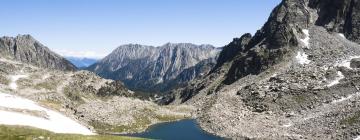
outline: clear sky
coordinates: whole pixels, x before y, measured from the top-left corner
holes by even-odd
[[[271,11],[282,0],[1,0],[0,17],[0,36],[15,36],[19,34],[30,34],[42,43],[51,49],[64,54],[79,56],[83,55],[88,56],[99,57],[105,55],[110,52],[118,46],[123,44],[134,43],[157,46],[162,45],[168,42],[179,43],[211,44],[220,47],[225,45],[231,41],[233,37],[239,37],[244,33],[254,33],[262,26],[269,16]]]

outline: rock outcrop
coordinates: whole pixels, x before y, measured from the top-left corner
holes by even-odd
[[[216,63],[216,58],[220,50],[210,45],[202,45],[198,46],[193,44],[186,43],[174,44],[169,43],[159,47],[147,46],[133,44],[125,45],[119,47],[106,57],[95,64],[87,68],[87,69],[96,73],[105,78],[123,81],[125,85],[131,89],[150,92],[164,92],[184,84],[198,77],[206,75]]]
[[[184,88],[174,91],[172,95],[166,96],[159,100],[160,103],[181,104],[191,104],[197,106],[197,114],[200,125],[204,130],[224,137],[235,138],[246,137],[250,139],[351,139],[360,138],[359,104],[360,94],[357,63],[360,53],[359,37],[358,33],[359,1],[355,0],[283,0],[273,11],[265,24],[253,37],[245,35],[240,39],[236,39],[222,50],[219,57],[216,67],[206,76],[190,83]]]
[[[351,60],[350,63],[350,67],[353,68],[360,68],[360,58],[355,58]]]
[[[309,5],[309,7],[317,10],[319,17],[316,21],[316,25],[326,27],[329,31],[345,33],[343,34],[349,39],[355,42],[360,43],[360,29],[358,28],[360,25],[360,15],[358,14],[360,11],[360,1],[356,0],[326,0],[325,2],[321,0],[310,0]]]
[[[76,67],[71,63],[59,55],[53,52],[29,35],[20,35],[16,37],[4,37],[0,38],[0,53],[2,56],[22,62],[27,63],[43,68],[54,69],[61,70],[72,71],[76,70]]]

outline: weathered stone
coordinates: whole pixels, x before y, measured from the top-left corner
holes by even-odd
[[[360,68],[360,58],[354,58],[356,59],[352,59],[350,63],[350,67],[353,68]]]

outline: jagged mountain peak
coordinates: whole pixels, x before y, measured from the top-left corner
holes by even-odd
[[[198,45],[191,43],[173,43],[169,42],[161,46],[158,47],[184,47],[199,48],[216,48],[212,45],[208,44],[202,44]]]
[[[216,71],[219,67],[223,66],[225,62],[226,63],[229,62],[233,60],[235,56],[243,50],[244,50],[246,45],[248,44],[252,37],[253,36],[249,33],[247,33],[238,38],[234,38],[232,42],[224,47],[223,48],[218,57],[216,65],[212,71]]]
[[[106,78],[114,79],[123,81],[126,85],[132,89],[137,90],[165,91],[182,84],[199,76],[203,75],[209,71],[215,62],[216,57],[220,50],[211,45],[197,45],[190,43],[168,43],[157,47],[134,44],[120,46],[102,60],[88,68],[91,71],[93,71]]]
[[[359,8],[359,2],[355,0],[347,0],[343,1],[335,0],[283,0],[272,12],[268,20],[264,25],[245,46],[245,49],[238,54],[233,61],[234,62],[230,68],[225,83],[230,84],[234,82],[238,79],[251,74],[255,75],[284,60],[292,59],[300,48],[301,49],[299,40],[305,36],[306,36],[303,31],[307,31],[313,26],[320,26],[325,28],[330,32],[335,32],[344,33],[347,38],[353,41],[358,42],[360,36],[358,28],[360,18],[356,12]]]
[[[39,67],[44,68],[54,69],[61,70],[69,70],[71,71],[76,70],[76,67],[68,61],[59,55],[53,52],[48,48],[35,39],[30,35],[19,35],[15,37],[4,37],[0,38],[0,53],[4,57],[8,57],[8,58],[23,62],[32,64]]]
[[[359,139],[359,121],[353,121],[359,119],[359,81],[358,74],[360,70],[358,65],[360,53],[359,37],[358,30],[360,25],[358,20],[360,7],[358,0],[283,0],[272,12],[268,20],[264,25],[253,37],[249,35],[242,39],[235,39],[229,45],[225,46],[218,59],[218,71],[213,71],[203,79],[192,82],[188,86],[173,92],[174,95],[162,98],[165,103],[181,104],[181,103],[198,105],[199,123],[206,131],[233,138],[246,137],[250,139]],[[237,53],[230,53],[232,49]]]
[[[316,25],[326,27],[328,30],[336,32],[340,32],[345,33],[346,37],[355,41],[359,43],[359,30],[356,28],[360,23],[359,24],[360,17],[357,13],[359,12],[360,8],[360,2],[357,0],[328,0],[324,1],[318,0],[311,0],[309,4],[309,7],[316,9],[318,13],[319,17],[316,22]]]

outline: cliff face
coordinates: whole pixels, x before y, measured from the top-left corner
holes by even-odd
[[[241,52],[233,59],[234,63],[231,67],[224,83],[229,84],[249,74],[257,74],[280,62],[285,60],[293,55],[298,49],[298,38],[304,36],[303,29],[306,29],[314,25],[324,27],[329,31],[343,33],[347,39],[359,43],[359,38],[360,36],[359,31],[360,19],[358,10],[360,10],[360,5],[358,0],[300,0],[302,1],[294,0],[284,0],[281,4],[274,9],[268,20],[264,25],[262,29],[259,30]]]
[[[26,63],[29,63],[36,66],[43,68],[62,70],[68,71],[72,71],[76,70],[76,67],[68,61],[59,55],[53,52],[29,35],[20,35],[14,38],[12,37],[4,37],[0,38],[0,54],[5,57]]]
[[[342,32],[349,39],[355,42],[360,43],[360,31],[358,27],[360,26],[360,15],[358,14],[360,11],[360,1],[356,0],[324,0],[326,1],[318,0],[311,0],[309,4],[309,7],[317,10],[318,12],[319,17],[316,21],[316,25],[325,27],[326,28],[331,31],[336,32]]]
[[[173,94],[162,98],[159,103],[184,104],[191,104],[198,107],[197,116],[201,127],[208,132],[215,133],[223,137],[236,138],[246,137],[250,139],[351,139],[360,138],[359,126],[360,98],[360,91],[358,59],[360,55],[360,50],[358,29],[359,5],[359,0],[283,0],[272,12],[268,20],[260,30],[252,37],[247,34],[226,46],[220,54],[217,65],[207,76],[192,82],[188,86],[172,92]]]
[[[210,70],[209,66],[213,66],[215,63],[217,55],[220,50],[210,45],[202,45],[198,46],[193,44],[186,43],[174,44],[169,43],[159,47],[136,45],[132,44],[119,47],[106,57],[97,63],[89,67],[88,70],[93,71],[103,77],[123,81],[125,85],[132,89],[137,90],[157,92],[160,91],[167,91],[173,88],[181,85],[200,76],[207,74]]]
[[[233,64],[230,68],[228,75],[225,81],[226,84],[230,84],[239,79],[247,75],[252,74],[258,74],[273,65],[277,64],[282,61],[291,56],[293,52],[297,50],[297,36],[302,36],[301,30],[307,28],[313,21],[313,15],[312,11],[307,8],[307,3],[309,2],[304,1],[290,0],[286,0],[274,9],[270,16],[268,20],[264,25],[263,28],[259,30],[244,48],[235,58]]]

